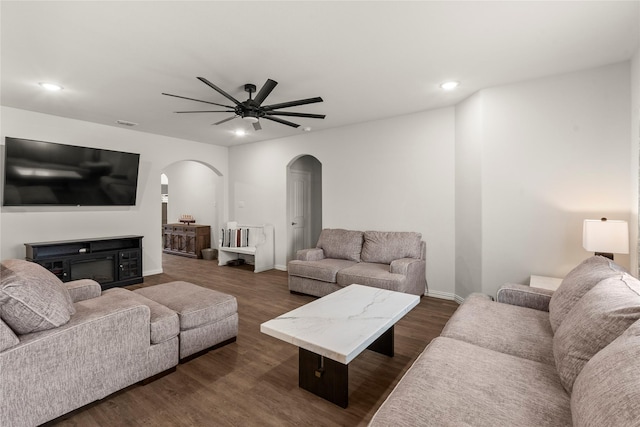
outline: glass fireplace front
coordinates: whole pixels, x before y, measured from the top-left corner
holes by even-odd
[[[95,258],[76,261],[72,261],[70,264],[70,274],[71,280],[86,279],[92,279],[101,284],[116,281],[116,261],[114,256],[109,256],[107,257]]]

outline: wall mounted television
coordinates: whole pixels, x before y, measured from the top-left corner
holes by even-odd
[[[5,137],[3,206],[135,206],[139,164],[139,154],[9,137]]]

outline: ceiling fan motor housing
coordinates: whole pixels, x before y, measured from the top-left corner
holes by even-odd
[[[262,103],[269,95],[278,83],[272,79],[268,79],[253,100],[251,95],[257,90],[256,85],[250,83],[244,84],[244,90],[249,93],[249,99],[243,102],[241,102],[203,77],[196,78],[235,104],[234,106],[196,99],[182,96],[163,93],[165,95],[219,106],[227,108],[227,110],[205,111],[180,111],[177,113],[204,113],[211,112],[218,113],[220,112],[235,113],[235,116],[227,118],[213,124],[218,125],[239,117],[253,124],[255,130],[262,129],[258,120],[262,118],[296,128],[300,125],[278,117],[276,116],[286,116],[324,119],[326,115],[281,111],[280,109],[315,103],[323,101],[321,97],[309,98],[263,106]]]

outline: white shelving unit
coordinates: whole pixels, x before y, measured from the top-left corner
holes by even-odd
[[[275,265],[274,250],[274,226],[267,224],[259,225],[239,224],[235,225],[231,228],[244,229],[249,229],[248,246],[244,247],[234,247],[218,246],[218,260],[220,266],[224,266],[230,261],[242,258],[250,264],[254,264],[254,272],[257,273],[268,270],[273,269]]]

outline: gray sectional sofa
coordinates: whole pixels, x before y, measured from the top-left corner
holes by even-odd
[[[131,385],[174,370],[180,359],[186,360],[209,349],[234,341],[238,331],[237,304],[235,297],[184,282],[173,282],[141,289],[136,292],[117,287],[102,292],[99,283],[86,279],[63,283],[52,273],[35,263],[19,260],[8,260],[0,263],[0,426],[34,426],[49,421]],[[154,300],[165,301],[176,311]]]
[[[359,231],[339,229],[324,229],[321,233],[315,248],[298,251],[296,258],[287,264],[289,291],[322,297],[351,284],[358,284],[423,296],[426,289],[426,245],[420,233],[406,232]]]
[[[521,285],[506,285],[498,291],[497,301],[480,294],[471,294],[452,316],[439,337],[433,340],[418,358],[373,417],[370,426],[578,426],[640,426],[640,297],[640,282],[610,260],[597,255],[584,261],[569,273],[555,292]]]

